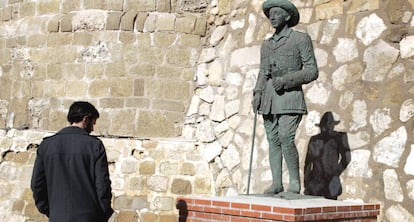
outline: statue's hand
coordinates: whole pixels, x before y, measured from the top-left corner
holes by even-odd
[[[283,89],[284,86],[283,81],[281,77],[275,77],[277,78],[272,78],[272,84],[275,90],[275,91],[279,91]]]
[[[254,93],[253,102],[252,100],[253,111],[255,111],[255,112],[259,110],[261,99],[261,95],[262,95],[261,91],[255,91]]]

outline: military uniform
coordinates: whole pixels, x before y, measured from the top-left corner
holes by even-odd
[[[289,27],[284,29],[263,42],[261,49],[260,70],[254,91],[255,96],[260,96],[260,106],[256,107],[258,112],[263,115],[265,129],[269,146],[269,157],[273,180],[270,193],[277,193],[283,191],[282,178],[282,153],[288,166],[290,182],[288,191],[299,193],[300,189],[298,154],[295,144],[295,134],[303,114],[307,114],[307,109],[302,89],[302,85],[311,82],[318,78],[318,70],[311,39],[308,34],[297,31],[289,28],[298,22],[299,15],[295,7],[295,13],[291,13],[293,5],[283,0],[268,0],[263,4],[264,11],[267,16],[271,7],[280,7],[284,9],[296,19],[293,23],[288,23]],[[279,78],[283,84],[283,88],[276,91],[272,83],[275,78]]]

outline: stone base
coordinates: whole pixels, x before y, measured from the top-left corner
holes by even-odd
[[[245,195],[226,197],[182,197],[177,199],[177,205],[180,215],[180,222],[206,222],[210,221],[219,222],[217,221],[227,222],[231,221],[244,222],[296,221],[330,221],[377,222],[377,217],[380,213],[380,204],[364,204],[332,200],[326,199],[322,197],[314,197],[288,193],[282,193],[271,197],[260,195]]]

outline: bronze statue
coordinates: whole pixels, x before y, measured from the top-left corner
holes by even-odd
[[[282,155],[286,162],[289,173],[289,183],[288,192],[299,193],[301,189],[299,171],[299,161],[298,152],[295,145],[295,134],[302,117],[307,111],[302,86],[315,80],[318,76],[318,71],[312,43],[309,35],[292,29],[299,21],[299,13],[297,8],[288,0],[266,0],[263,4],[263,11],[275,29],[275,32],[271,38],[263,41],[261,49],[260,70],[254,91],[253,107],[254,111],[262,114],[264,121],[264,125],[269,145],[269,161],[273,180],[271,186],[264,191],[265,195],[273,195],[284,191],[282,180]]]

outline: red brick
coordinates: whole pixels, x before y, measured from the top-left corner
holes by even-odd
[[[260,212],[254,211],[245,211],[241,212],[242,216],[253,218],[260,218],[261,214]]]
[[[218,213],[218,214],[222,213],[222,208],[212,207],[204,207],[204,211],[206,212],[213,213]]]
[[[224,214],[233,215],[237,215],[237,216],[241,215],[241,211],[240,210],[232,209],[222,209],[222,213]]]
[[[323,213],[328,212],[328,213],[331,212],[336,212],[337,211],[337,207],[323,207],[322,210]]]
[[[273,207],[273,212],[288,214],[294,214],[294,209],[281,207]]]
[[[274,220],[283,220],[283,214],[276,214],[262,213],[262,218]]]
[[[258,205],[252,204],[251,207],[252,210],[266,211],[270,211],[268,212],[272,211],[272,207],[270,206],[262,205]]]
[[[231,207],[234,208],[246,209],[250,209],[251,204],[250,206],[250,204],[240,203],[231,203]]]
[[[318,207],[314,207],[316,208],[306,208],[304,213],[307,214],[320,213],[322,212],[322,208]]]
[[[215,206],[226,207],[230,207],[230,203],[229,202],[221,201],[212,201],[212,205]]]
[[[204,205],[208,205],[208,206],[212,205],[212,201],[210,200],[199,199],[195,199],[194,202],[196,204]]]

